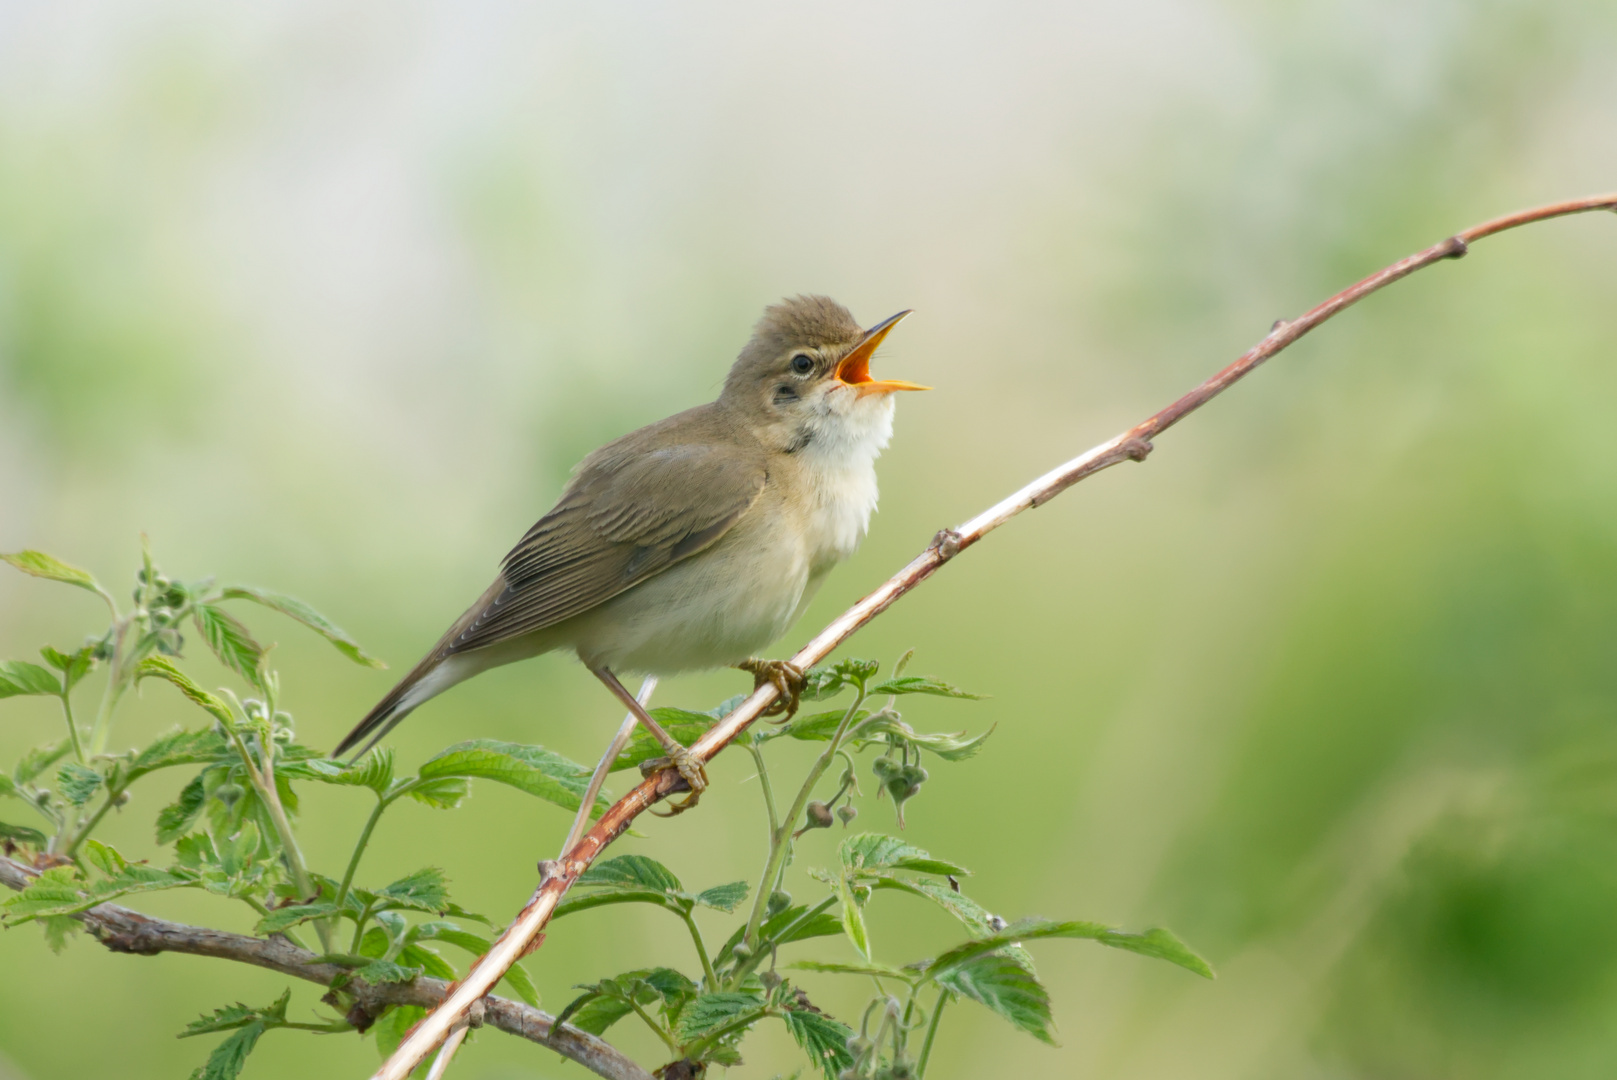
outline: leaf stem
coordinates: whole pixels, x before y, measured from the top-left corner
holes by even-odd
[[[743,939],[749,948],[756,948],[758,934],[768,900],[785,865],[785,856],[791,841],[791,828],[804,811],[815,786],[834,758],[851,721],[866,697],[865,687],[861,682],[854,700],[845,713],[826,749],[814,763],[788,814],[776,824],[771,839],[771,848]]]
[[[754,741],[749,741],[746,745],[756,764],[761,789],[768,813],[771,842],[780,829],[777,809],[771,782],[766,763],[763,756],[761,747]]]
[[[95,813],[76,829],[63,853],[69,857],[73,857],[83,842],[122,795],[125,788],[121,787],[115,790],[108,787],[104,800]]]
[[[246,773],[268,810],[282,847],[282,852],[300,894],[304,899],[316,896],[318,892],[309,874],[277,789],[273,769],[274,738],[262,738],[259,743],[263,759],[261,763],[255,763],[250,749],[234,725],[226,725],[228,734],[243,762]],[[314,925],[324,952],[331,951],[330,928],[322,921]],[[265,704],[266,724],[272,723],[275,705],[272,693]]]
[[[92,726],[89,749],[91,756],[104,752],[110,733],[111,716],[125,688],[124,646],[126,637],[133,615],[113,621],[113,647],[105,689]]]
[[[782,929],[773,939],[777,942],[789,937],[794,930],[808,920],[826,911],[838,901],[838,897],[834,894],[829,896]],[[736,966],[729,981],[731,989],[737,986],[770,954],[758,947],[747,959]]]
[[[354,954],[358,954],[362,944],[365,928],[371,914],[371,906],[367,903],[363,908],[360,915],[356,920],[356,927],[349,951]],[[317,927],[324,925],[323,923],[316,923]]]
[[[237,897],[239,898],[261,916],[269,916],[271,909],[250,895],[242,894]],[[295,946],[306,951],[311,951],[295,933],[291,927],[276,932],[284,937]]]
[[[714,968],[712,964],[701,932],[695,921],[693,911],[685,910],[681,915],[690,932],[695,949],[699,957],[710,992],[718,989],[720,984]]]
[[[340,913],[342,909],[358,867],[373,831],[381,816],[392,800],[378,795],[376,804],[360,834],[338,889],[335,899],[336,911]]]
[[[939,995],[934,1005],[933,1014],[930,1020],[918,1061],[915,1075],[918,1080],[923,1080],[944,1006],[953,998],[949,990],[940,989]]]
[[[772,1013],[766,1005],[747,1013],[740,1014],[736,1018],[685,1047],[684,1052],[686,1057],[696,1059],[718,1041],[732,1032],[748,1027]]]
[[[76,759],[80,765],[87,765],[87,760],[80,733],[74,718],[70,701],[69,691],[65,689],[60,695],[63,711]],[[64,675],[64,688],[66,684],[66,679]]]
[[[671,1052],[677,1055],[681,1053],[680,1047],[668,1031],[647,1013],[643,1009],[631,996],[628,1000],[629,1005],[638,1016],[659,1036]]]

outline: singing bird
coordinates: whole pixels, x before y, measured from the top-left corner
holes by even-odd
[[[868,365],[874,351],[907,310],[864,330],[845,307],[824,296],[799,296],[768,307],[733,365],[718,399],[632,432],[585,457],[556,503],[505,557],[496,580],[334,750],[338,757],[366,740],[366,751],[420,704],[488,668],[570,648],[659,741],[691,789],[692,804],[707,782],[697,761],[657,724],[617,679],[620,672],[656,675],[734,665],[780,687],[788,716],[802,686],[802,673],[786,662],[751,659],[786,631],[833,567],[857,550],[879,498],[874,463],[892,435],[895,391],[928,389],[911,382],[873,379]]]

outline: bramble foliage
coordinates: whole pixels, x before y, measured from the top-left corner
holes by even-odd
[[[255,910],[257,935],[280,935],[341,970],[323,999],[333,1010],[317,1023],[287,1020],[288,992],[267,1006],[228,1005],[186,1027],[183,1036],[228,1032],[193,1075],[206,1080],[237,1078],[262,1034],[278,1027],[332,1033],[372,1030],[385,1056],[424,1011],[395,1005],[377,1018],[354,1011],[353,986],[458,976],[442,945],[475,958],[489,948],[489,921],[452,903],[446,873],[430,866],[379,887],[360,875],[368,840],[385,810],[406,796],[437,810],[458,808],[476,779],[500,782],[571,811],[580,808],[590,770],[541,747],[481,739],[455,744],[405,774],[385,747],[345,764],[295,742],[292,717],[278,708],[279,678],[265,663],[267,651],[226,603],[247,600],[312,628],[356,663],[380,666],[343,631],[300,600],[258,588],[171,581],[145,551],[128,612],[90,574],[35,551],[0,557],[26,573],[94,591],[111,609],[111,627],[72,651],[42,648],[43,663],[0,661],[0,696],[55,696],[61,705],[66,735],[24,755],[0,781],[0,799],[15,799],[35,816],[33,824],[0,824],[3,851],[38,871],[32,883],[0,905],[7,926],[37,920],[57,950],[79,925],[74,916],[100,903],[158,890],[196,888]],[[1210,977],[1208,965],[1167,930],[1128,933],[1092,923],[1026,919],[1010,924],[966,896],[959,882],[968,870],[883,832],[849,834],[839,843],[834,866],[809,870],[825,893],[799,902],[782,888],[783,874],[803,833],[855,820],[859,754],[871,754],[876,799],[892,798],[897,826],[928,778],[922,755],[959,763],[979,752],[988,736],[918,732],[902,719],[897,703],[911,695],[974,698],[944,682],[905,674],[907,654],[884,681],[875,661],[849,660],[809,672],[804,702],[849,701],[738,737],[758,768],[770,843],[756,888],[741,880],[690,891],[670,869],[646,855],[623,855],[595,863],[557,908],[555,918],[610,904],[650,904],[681,920],[690,934],[694,965],[688,973],[665,967],[636,969],[583,985],[558,1018],[597,1036],[630,1016],[647,1025],[690,1074],[740,1061],[740,1043],[760,1023],[778,1019],[826,1080],[923,1077],[948,1002],[968,997],[1045,1042],[1054,1040],[1049,998],[1025,945],[1046,938],[1079,938],[1161,959]],[[339,878],[306,866],[295,839],[299,784],[323,783],[369,794],[373,809]],[[939,906],[960,923],[960,941],[941,943],[937,956],[898,966],[878,958],[864,912],[880,890]],[[171,767],[194,770],[175,801],[156,814],[153,855],[133,860],[92,835],[140,778]],[[166,682],[202,713],[139,750],[107,751],[119,700],[146,678]],[[854,975],[878,988],[855,1028],[817,1009],[786,973]],[[765,750],[782,737],[824,745],[787,807],[777,803]],[[180,665],[189,629],[250,695],[207,689]],[[706,713],[663,707],[652,712],[681,742],[692,743],[740,701],[735,698]],[[699,908],[737,916],[734,930],[717,950],[710,949],[692,914]],[[100,703],[88,727],[74,713],[74,690],[97,669],[104,671]],[[653,740],[639,732],[613,767],[629,769],[663,753]],[[537,1006],[534,984],[519,964],[503,980],[516,997]],[[782,950],[839,936],[854,950],[837,945],[788,961]],[[834,764],[842,768],[830,799],[815,800],[815,788]]]

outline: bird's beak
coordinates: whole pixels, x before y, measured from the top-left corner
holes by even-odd
[[[872,355],[891,329],[912,311],[905,310],[879,323],[865,332],[864,336],[851,352],[838,363],[835,374],[840,381],[856,390],[860,397],[871,395],[883,395],[900,390],[911,391],[927,390],[931,387],[900,380],[873,380],[870,374],[869,363]]]

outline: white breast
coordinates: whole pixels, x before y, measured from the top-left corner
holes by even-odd
[[[814,428],[814,438],[798,453],[811,494],[806,525],[805,546],[813,576],[819,576],[836,563],[850,556],[862,541],[878,501],[875,461],[892,435],[893,403],[890,397],[861,402],[853,412],[825,416]]]

